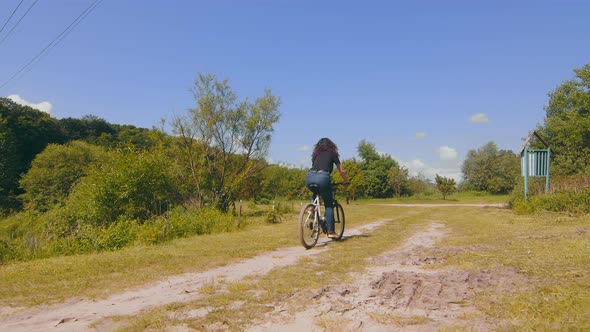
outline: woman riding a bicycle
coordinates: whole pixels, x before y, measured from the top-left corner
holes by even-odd
[[[334,214],[333,189],[331,184],[330,175],[335,165],[343,179],[345,185],[349,184],[346,173],[341,164],[339,158],[338,147],[328,138],[321,138],[315,146],[312,155],[312,167],[309,171],[306,178],[306,186],[316,194],[320,194],[324,203],[325,209],[325,219],[329,238],[337,238],[338,234],[334,230]],[[317,192],[311,188],[318,187]]]

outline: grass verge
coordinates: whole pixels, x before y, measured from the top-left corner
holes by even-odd
[[[290,309],[303,310],[313,296],[313,292],[328,285],[351,282],[351,272],[362,272],[366,267],[368,258],[396,248],[419,227],[428,222],[427,211],[412,211],[405,208],[396,219],[387,223],[376,232],[368,236],[352,237],[334,244],[330,249],[322,248],[314,248],[325,252],[310,258],[302,258],[297,265],[276,269],[261,277],[228,285],[215,294],[205,294],[196,301],[180,304],[182,309],[165,310],[155,308],[140,316],[129,318],[128,324],[122,331],[142,331],[148,329],[158,329],[158,325],[165,321],[166,326],[181,326],[196,330],[209,330],[222,327],[230,331],[241,331],[246,326],[255,322],[261,322],[264,318],[264,314],[279,308],[287,302]],[[361,206],[362,210],[369,208],[373,212],[373,216],[384,214],[392,216],[392,209],[378,209],[368,206]],[[209,311],[206,315],[195,317],[189,313]],[[317,321],[318,325],[327,324],[324,317],[318,316]]]
[[[478,249],[465,251],[446,257],[446,265],[458,266],[465,269],[487,269],[492,271],[500,267],[510,267],[529,278],[531,289],[515,289],[510,292],[497,292],[491,291],[482,293],[477,301],[479,309],[492,317],[509,321],[508,326],[516,330],[590,330],[590,216],[571,217],[555,213],[531,216],[518,216],[507,210],[496,210],[490,209],[484,214],[474,214],[467,216],[452,214],[446,214],[447,224],[453,227],[453,234],[445,239],[439,246],[454,246]]]
[[[446,255],[444,262],[431,267],[451,266],[467,270],[494,270],[508,266],[529,279],[530,287],[503,292],[490,289],[479,293],[476,300],[477,307],[494,320],[502,323],[496,327],[503,330],[590,330],[590,233],[590,216],[573,217],[560,214],[517,215],[506,209],[488,208],[443,208],[421,209],[382,206],[378,208],[368,202],[345,205],[347,229],[378,219],[394,218],[370,237],[354,237],[336,244],[325,252],[315,257],[302,259],[297,265],[274,270],[262,277],[250,278],[226,285],[206,285],[200,290],[201,296],[193,302],[172,304],[152,309],[138,316],[113,318],[127,331],[164,330],[173,326],[182,326],[197,330],[220,328],[237,331],[250,324],[261,321],[267,313],[280,308],[281,304],[289,303],[289,307],[303,309],[315,292],[330,283],[350,282],[350,272],[362,272],[367,263],[365,259],[396,248],[418,228],[434,220],[445,224],[447,235],[436,248],[461,248]],[[203,271],[280,247],[299,246],[296,232],[297,214],[292,212],[279,224],[254,224],[237,233],[193,237],[158,246],[135,247],[115,252],[41,260],[28,263],[16,263],[0,267],[0,288],[8,290],[0,298],[3,304],[27,305],[60,301],[70,296],[83,297],[102,297],[126,288],[135,287],[174,274]],[[413,325],[422,323],[418,316],[407,320],[400,320],[396,325]],[[376,317],[384,321],[395,320],[396,317]]]
[[[196,236],[175,240],[159,245],[139,245],[115,251],[92,254],[56,257],[25,262],[16,262],[0,265],[0,305],[23,306],[58,303],[70,298],[104,298],[111,294],[159,280],[168,276],[191,272],[199,272],[225,265],[238,260],[252,257],[262,252],[274,250],[281,247],[299,246],[297,235],[297,225],[298,211],[283,215],[282,222],[275,224],[268,224],[263,221],[264,216],[253,217],[247,222],[248,226],[238,232]],[[369,206],[362,204],[344,205],[347,221],[347,227],[353,227],[384,216],[383,212],[375,211]],[[299,209],[298,204],[293,203],[294,210]]]

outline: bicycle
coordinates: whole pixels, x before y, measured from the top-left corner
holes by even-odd
[[[307,249],[311,249],[316,245],[320,235],[320,231],[327,235],[327,226],[321,210],[322,208],[321,200],[318,188],[320,187],[312,185],[310,189],[314,192],[315,196],[313,202],[309,203],[302,208],[299,215],[299,236],[301,244]],[[336,240],[340,240],[343,236],[345,225],[345,218],[343,208],[335,198],[335,190],[332,192],[334,204],[334,224],[335,230],[338,236],[331,239]],[[333,183],[332,185],[334,189],[338,186],[344,184],[341,182],[339,183]]]

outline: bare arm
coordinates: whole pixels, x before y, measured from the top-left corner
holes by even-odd
[[[345,184],[346,184],[350,183],[346,174],[346,173],[343,168],[341,164],[338,164],[336,165],[339,172],[342,177]]]

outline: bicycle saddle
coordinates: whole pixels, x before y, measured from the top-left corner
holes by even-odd
[[[311,191],[315,193],[319,192],[320,187],[318,186],[320,185],[315,184],[312,184],[308,185],[308,187]]]

